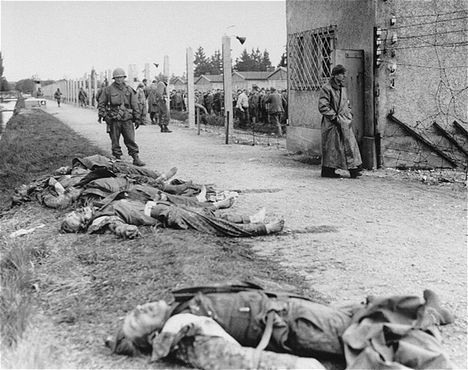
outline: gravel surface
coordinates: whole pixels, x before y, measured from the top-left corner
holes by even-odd
[[[254,241],[257,254],[271,257],[279,264],[302,275],[310,286],[322,293],[330,303],[337,304],[361,301],[368,295],[412,294],[422,296],[422,291],[427,288],[435,290],[456,315],[456,323],[443,328],[443,344],[455,363],[462,369],[467,369],[466,337],[467,331],[467,229],[466,174],[449,171],[406,171],[386,170],[366,171],[360,179],[321,179],[319,166],[306,163],[298,157],[287,152],[283,141],[277,140],[274,146],[225,145],[223,136],[203,131],[199,137],[196,131],[175,123],[170,126],[174,133],[161,134],[158,126],[142,126],[137,131],[136,140],[140,147],[140,156],[149,168],[164,170],[177,165],[179,178],[213,185],[218,189],[239,191],[240,196],[233,208],[252,213],[265,205],[268,219],[285,218],[286,230],[283,234]],[[92,109],[81,109],[65,104],[58,109],[53,102],[48,102],[47,111],[96,144],[110,150],[110,141],[105,131],[105,125],[97,123],[97,112]],[[123,159],[131,161],[126,154]]]

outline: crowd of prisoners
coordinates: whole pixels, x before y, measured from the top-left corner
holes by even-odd
[[[271,94],[276,93],[280,95],[281,99],[281,106],[279,119],[282,126],[286,125],[287,119],[288,97],[286,89],[280,90],[269,88],[260,87],[253,85],[251,89],[238,89],[232,91],[232,95],[235,118],[241,127],[246,127],[246,124],[254,124],[258,123],[275,124],[273,117],[279,110],[276,105],[269,100]],[[221,89],[211,89],[205,92],[195,89],[195,103],[204,107],[208,115],[222,116],[224,108],[224,91]],[[170,109],[177,111],[185,111],[187,106],[187,94],[182,90],[174,90],[170,91]],[[243,114],[242,110],[238,108],[238,99],[241,94],[245,95],[248,103],[248,107],[245,111],[246,115]]]
[[[60,228],[62,232],[75,233],[81,232],[98,233],[111,232],[122,238],[131,239],[141,236],[139,226],[150,226],[185,230],[189,229],[218,236],[237,237],[248,237],[282,232],[285,220],[280,219],[265,222],[266,210],[263,208],[253,215],[235,214],[227,210],[233,205],[238,194],[234,192],[214,190],[214,187],[174,178],[178,168],[171,168],[165,173],[135,166],[129,163],[99,155],[85,157],[73,159],[71,165],[59,168],[52,174],[43,176],[29,184],[25,184],[17,188],[13,197],[13,204],[20,204],[27,201],[36,200],[46,207],[71,211],[65,215]]]

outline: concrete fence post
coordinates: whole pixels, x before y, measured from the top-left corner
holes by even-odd
[[[193,63],[194,59],[192,47],[186,48],[186,60],[187,82],[187,101],[188,121],[189,127],[192,128],[195,126],[195,112],[194,89],[194,76]]]

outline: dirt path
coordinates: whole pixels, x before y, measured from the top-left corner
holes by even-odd
[[[466,340],[467,326],[466,320],[467,314],[466,193],[383,176],[383,171],[366,172],[360,180],[342,179],[323,179],[319,177],[319,166],[304,164],[292,159],[283,147],[225,145],[222,137],[204,133],[200,136],[181,125],[172,125],[173,134],[161,134],[156,126],[142,126],[137,132],[137,142],[140,147],[140,157],[147,163],[147,167],[162,170],[177,166],[179,178],[214,184],[217,189],[236,190],[240,192],[235,208],[250,212],[266,206],[268,218],[285,217],[288,233],[254,243],[257,254],[269,256],[285,267],[301,274],[310,285],[334,303],[361,301],[367,295],[412,294],[421,295],[425,288],[433,288],[456,314],[456,323],[443,329],[444,344],[449,354],[460,368],[467,368]],[[65,104],[59,109],[50,101],[47,110],[79,133],[104,148],[110,148],[110,141],[105,132],[105,126],[97,123],[97,112],[91,109],[81,109]]]

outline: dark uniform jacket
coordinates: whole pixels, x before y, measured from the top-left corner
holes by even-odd
[[[141,117],[139,107],[135,90],[126,84],[118,85],[114,82],[103,90],[99,98],[99,103],[98,107],[99,111],[99,116],[104,118],[108,121],[127,121],[131,120],[135,122],[140,121]]]

